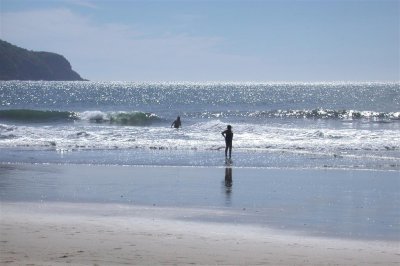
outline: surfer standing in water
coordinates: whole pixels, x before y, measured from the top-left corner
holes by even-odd
[[[227,159],[228,149],[229,151],[229,159],[231,159],[232,146],[233,134],[231,125],[228,125],[226,130],[221,133],[225,139],[226,146],[225,149],[225,156]]]
[[[176,120],[171,124],[171,127],[178,128],[182,127],[181,126],[181,122],[180,117],[179,115]]]

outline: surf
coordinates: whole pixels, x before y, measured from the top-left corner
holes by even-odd
[[[100,123],[105,123],[121,125],[143,126],[150,125],[153,123],[164,121],[160,117],[155,114],[149,112],[133,111],[129,112],[123,111],[110,112],[94,111],[85,111],[78,114],[78,118],[83,121],[86,121]]]
[[[164,120],[155,114],[149,112],[133,111],[112,111],[108,112],[98,111],[85,111],[81,112],[69,111],[47,110],[21,109],[10,109],[8,110],[0,110],[0,121],[8,121],[24,123],[41,123],[64,122],[82,121],[89,122],[115,124],[120,125],[143,126],[150,125]]]
[[[347,110],[337,110],[318,108],[320,109],[302,110],[290,110],[292,109],[284,110],[258,111],[249,114],[250,117],[262,117],[275,118],[273,117],[282,118],[296,118],[319,119],[333,119],[354,120],[361,119],[384,120],[382,119],[391,120],[400,120],[400,112],[385,112],[369,111]]]
[[[72,121],[78,119],[78,115],[74,112],[64,111],[42,110],[22,109],[12,109],[8,110],[0,110],[0,120],[5,120],[21,122],[41,122],[62,121]]]

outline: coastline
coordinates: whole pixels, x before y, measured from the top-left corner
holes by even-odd
[[[194,264],[201,265],[297,265],[302,264],[325,265],[333,264],[346,265],[397,265],[400,261],[399,220],[398,173],[391,171],[375,171],[288,169],[274,169],[178,167],[29,164],[0,164],[1,191],[0,254],[1,263],[8,265],[32,264],[51,265],[70,263],[77,265],[118,265],[122,264],[151,265],[169,264],[180,265]]]
[[[92,165],[115,166],[113,165],[140,167],[174,167],[219,168],[224,167],[223,146],[215,150],[204,151],[196,150],[168,150],[156,147],[147,150],[139,149],[118,149],[80,150],[70,151],[53,147],[43,150],[38,150],[30,147],[20,148],[3,148],[3,153],[0,153],[0,163],[12,165],[17,164],[27,165],[36,164],[67,165]],[[234,154],[234,168],[265,169],[283,169],[294,170],[298,169],[307,170],[338,170],[351,171],[355,170],[378,171],[400,171],[400,161],[398,151],[389,151],[390,155],[384,156],[376,156],[363,153],[358,156],[334,154],[326,154],[322,152],[317,154],[308,154],[307,152],[299,150],[289,151],[277,150],[261,151],[244,151],[235,149]]]

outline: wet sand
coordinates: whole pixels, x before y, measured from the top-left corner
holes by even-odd
[[[1,216],[0,223],[0,265],[63,265],[67,263],[79,265],[251,265],[398,265],[400,261],[400,251],[398,206],[398,172],[300,170],[270,169],[244,169],[212,168],[95,166],[81,165],[1,165],[0,170]]]
[[[76,265],[120,265],[124,264],[149,265],[304,265],[397,265],[400,261],[399,242],[358,241],[312,237],[283,231],[257,228],[241,225],[177,221],[169,219],[165,210],[156,208],[152,210],[137,207],[101,204],[29,203],[6,203],[2,205],[1,234],[1,264],[6,265],[53,265],[69,263]],[[114,211],[119,209],[120,215],[106,216],[107,210]],[[137,215],[124,215],[125,212],[139,214]],[[170,209],[166,212],[184,211]]]

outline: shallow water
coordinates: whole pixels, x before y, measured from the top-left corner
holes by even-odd
[[[188,167],[148,167],[116,166],[7,164],[0,167],[0,194],[2,202],[33,202],[46,203],[57,202],[119,204],[130,206],[142,206],[162,208],[175,208],[172,219],[235,224],[246,224],[258,227],[266,227],[320,236],[359,239],[399,241],[400,231],[399,213],[400,199],[399,191],[400,183],[398,172],[356,170],[304,170],[276,169]],[[199,210],[185,212],[186,208]],[[111,212],[102,215],[118,215]]]

